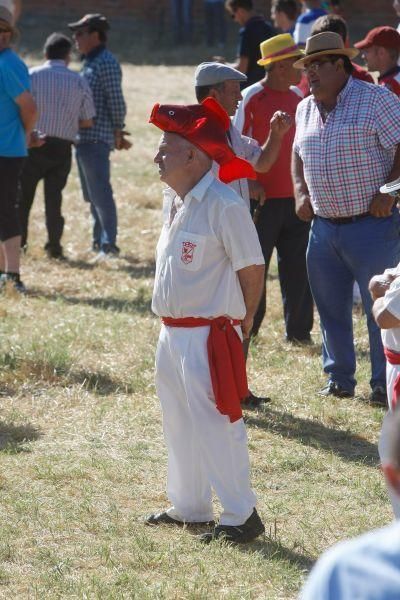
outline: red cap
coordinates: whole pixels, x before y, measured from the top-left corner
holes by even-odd
[[[246,178],[256,179],[256,174],[250,163],[236,156],[228,144],[226,134],[230,125],[229,115],[215,99],[208,97],[200,104],[186,106],[178,105],[163,105],[157,104],[153,107],[149,122],[159,127],[162,131],[175,133],[183,137],[199,148],[220,165],[219,177],[222,182],[229,183],[235,179]]]
[[[361,49],[368,48],[372,46],[379,46],[392,49],[396,49],[400,50],[400,36],[399,32],[395,29],[389,26],[380,26],[382,27],[377,27],[368,32],[368,33],[364,39],[354,44],[355,48]]]

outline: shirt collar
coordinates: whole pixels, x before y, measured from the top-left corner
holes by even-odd
[[[92,49],[88,54],[82,56],[86,60],[91,60],[95,58],[106,49],[104,44],[99,44],[99,45]]]
[[[379,76],[378,80],[379,82],[383,79],[387,77],[393,76],[398,74],[400,70],[400,66],[396,65],[396,66],[392,68],[383,74]]]
[[[56,59],[50,59],[45,61],[44,65],[48,67],[67,67],[67,66],[64,60]]]
[[[214,179],[215,179],[211,169],[210,169],[185,196],[184,203],[187,207],[191,198],[195,198],[198,202],[202,201],[207,191]]]

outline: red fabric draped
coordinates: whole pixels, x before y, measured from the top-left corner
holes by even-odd
[[[221,414],[227,415],[232,423],[242,418],[241,400],[248,396],[248,389],[245,359],[241,340],[234,326],[240,324],[240,320],[234,320],[224,317],[219,317],[214,319],[196,318],[191,317],[178,319],[163,317],[162,321],[166,326],[175,327],[184,327],[188,328],[206,326],[210,326],[210,331],[207,342],[208,359],[213,390],[217,408]]]
[[[387,360],[389,364],[394,365],[400,365],[400,353],[395,352],[385,347],[384,352]],[[400,396],[400,372],[397,376],[394,384],[392,400],[392,409],[394,409],[397,403]]]

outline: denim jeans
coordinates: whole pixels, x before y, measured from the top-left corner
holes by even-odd
[[[223,0],[216,2],[205,2],[205,24],[207,45],[211,46],[216,42],[220,45],[225,44],[226,38],[226,32],[225,9]]]
[[[175,43],[191,42],[191,39],[193,30],[192,7],[192,0],[171,0],[172,21]]]
[[[368,291],[368,285],[372,276],[382,273],[385,269],[396,265],[400,260],[400,215],[396,209],[390,217],[384,218],[365,217],[351,223],[341,224],[334,224],[327,219],[316,217],[313,221],[310,233],[307,255],[307,265],[311,290],[319,313],[322,333],[323,368],[330,381],[334,381],[350,392],[354,390],[356,383],[355,377],[356,363],[353,335],[352,312],[353,281],[358,282],[367,321],[370,348],[371,374],[370,384],[372,388],[378,385],[385,387],[385,361],[379,329],[372,316],[372,300]]]
[[[102,142],[89,142],[78,144],[76,150],[76,155],[81,182],[83,194],[86,201],[90,202],[92,215],[94,219],[93,234],[93,244],[103,249],[109,246],[115,246],[117,234],[117,215],[113,192],[110,181],[110,149],[108,145]]]

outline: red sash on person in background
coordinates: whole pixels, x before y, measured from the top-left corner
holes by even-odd
[[[395,352],[385,347],[384,348],[384,352],[387,360],[389,364],[394,365],[400,365],[400,353]],[[392,399],[392,409],[394,409],[399,399],[400,395],[400,372],[396,378],[394,385]]]
[[[249,396],[245,361],[241,339],[233,326],[240,325],[240,321],[222,317],[211,319],[190,317],[177,319],[168,317],[161,317],[165,326],[191,328],[205,326],[210,326],[210,331],[207,342],[208,359],[213,390],[217,408],[221,414],[229,416],[230,422],[234,422],[242,418],[241,400]]]

